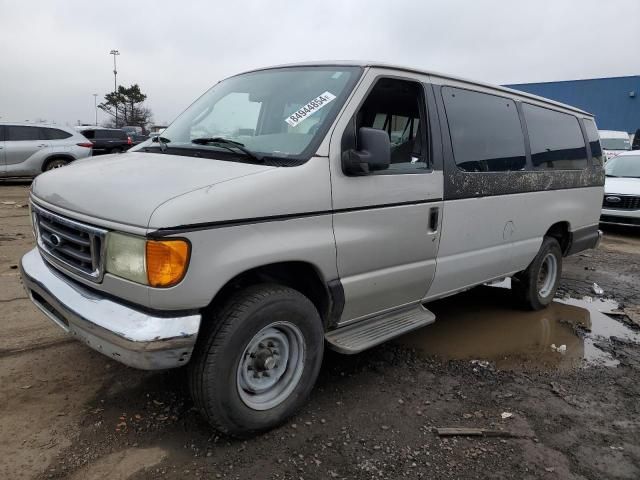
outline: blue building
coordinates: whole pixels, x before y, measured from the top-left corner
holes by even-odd
[[[522,84],[506,85],[507,87],[527,92],[578,107],[595,115],[598,128],[602,130],[617,130],[633,133],[640,128],[640,76],[617,77]]]

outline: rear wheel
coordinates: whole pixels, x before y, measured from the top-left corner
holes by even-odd
[[[222,432],[237,436],[244,436],[272,428],[282,423],[306,401],[317,378],[323,358],[324,332],[320,317],[312,302],[296,290],[273,284],[262,284],[249,287],[233,295],[226,304],[208,319],[210,327],[203,334],[190,365],[190,387],[195,404],[214,427]]]
[[[562,270],[562,252],[558,241],[551,237],[545,237],[538,253],[527,269],[515,275],[512,282],[512,290],[519,303],[524,307],[531,310],[540,310],[551,303],[557,290]]]
[[[47,171],[59,168],[61,168],[68,165],[71,162],[67,159],[57,158],[59,159],[53,159],[48,161],[44,167],[44,171]]]

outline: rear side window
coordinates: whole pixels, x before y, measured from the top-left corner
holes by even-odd
[[[9,125],[11,126],[6,126],[6,139],[9,141],[26,141],[39,140],[44,139],[40,131],[42,129],[39,127],[23,126],[13,126]]]
[[[84,136],[88,139],[94,139],[95,137],[95,131],[93,130],[85,130],[81,132],[83,136]]]
[[[539,169],[583,169],[587,167],[587,156],[585,142],[577,118],[572,115],[524,103],[523,110],[530,142],[533,167]]]
[[[95,138],[98,139],[105,139],[114,138],[115,136],[111,131],[107,130],[95,130]]]
[[[584,124],[587,135],[587,137],[590,147],[593,160],[598,164],[601,165],[603,164],[602,151],[599,135],[597,127],[595,123],[592,119],[584,119]]]
[[[115,136],[114,134],[115,139],[116,138],[126,140],[128,137],[127,132],[123,131],[117,131]]]
[[[515,102],[508,98],[445,86],[442,90],[455,161],[460,170],[471,172],[482,172],[524,170],[526,163],[526,159],[524,138]]]
[[[49,128],[42,128],[43,132],[46,139],[52,140],[56,140],[65,139],[73,136],[69,133],[59,129]]]

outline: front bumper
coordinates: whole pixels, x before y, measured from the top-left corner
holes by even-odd
[[[615,209],[607,208],[603,208],[601,211],[600,224],[608,224],[626,226],[633,226],[637,227],[640,226],[640,210]]]
[[[20,263],[20,270],[27,293],[33,302],[46,316],[63,329],[96,350],[131,367],[147,370],[166,369],[185,365],[191,357],[201,320],[201,314],[191,314],[176,316],[145,312],[117,302],[63,277],[44,261],[36,248],[25,254]]]

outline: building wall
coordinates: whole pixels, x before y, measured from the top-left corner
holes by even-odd
[[[633,133],[640,128],[640,76],[619,77],[523,84],[506,85],[507,87],[527,92],[578,107],[595,115],[598,128],[602,130],[618,130]],[[635,96],[630,96],[631,92],[635,92]]]

